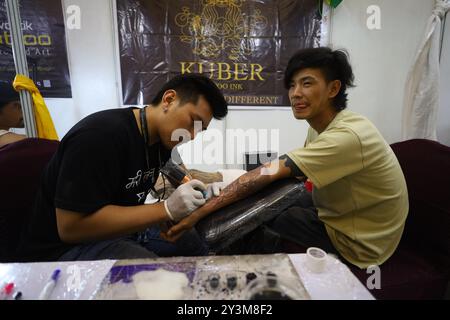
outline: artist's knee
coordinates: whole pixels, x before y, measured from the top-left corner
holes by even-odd
[[[277,230],[281,228],[285,228],[283,227],[291,224],[294,218],[295,212],[291,210],[293,208],[288,208],[280,213],[275,219],[274,218],[270,224],[270,227],[275,230]]]
[[[297,206],[293,206],[283,211],[279,216],[280,220],[289,220],[287,221],[297,220],[301,219],[301,214],[302,216],[305,212],[306,211],[305,208]]]
[[[104,259],[108,258],[123,259],[128,259],[151,258],[156,258],[157,256],[156,254],[137,243],[133,241],[129,240],[120,240],[112,242],[107,246],[99,253],[99,257]]]
[[[308,219],[308,212],[306,208],[298,207],[292,207],[283,211],[277,218],[272,221],[271,227],[275,230],[283,230],[287,229],[296,228],[300,225],[303,225]]]
[[[308,208],[314,206],[314,205],[311,193],[302,193],[300,197],[296,200],[294,205],[300,207],[304,208]]]

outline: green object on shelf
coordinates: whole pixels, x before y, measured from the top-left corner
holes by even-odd
[[[344,0],[325,0],[326,3],[330,6],[334,8],[335,8]]]

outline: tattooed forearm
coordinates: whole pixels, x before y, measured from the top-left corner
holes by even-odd
[[[202,218],[210,213],[249,196],[271,183],[271,177],[268,175],[261,174],[262,166],[261,166],[243,175],[224,189],[218,197],[214,197],[203,206],[195,211],[189,216],[185,218],[189,224],[194,224]]]
[[[222,192],[220,196],[212,199],[211,201],[207,203],[208,207],[214,208],[216,210],[239,200],[245,198],[254,193],[258,191],[270,183],[269,176],[265,175],[261,175],[261,171],[262,167],[259,167],[240,177],[226,188]]]
[[[290,158],[284,155],[279,158],[279,161],[272,162],[259,167],[243,175],[224,189],[220,195],[209,200],[206,204],[195,211],[189,216],[182,220],[182,223],[186,226],[194,226],[198,221],[212,212],[220,209],[237,201],[245,198],[262,189],[276,179],[291,177],[301,177],[305,175],[303,173]]]

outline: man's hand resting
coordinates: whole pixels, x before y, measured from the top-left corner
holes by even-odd
[[[198,222],[199,218],[194,217],[196,216],[191,215],[179,221],[176,225],[171,226],[166,232],[161,232],[160,236],[167,241],[171,242],[175,242],[176,241],[187,231],[194,227],[197,222]]]

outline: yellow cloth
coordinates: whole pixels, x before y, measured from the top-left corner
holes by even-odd
[[[364,117],[347,110],[342,110],[320,135],[310,127],[305,147],[294,150],[287,154],[314,184],[313,193],[314,204],[317,208],[320,220],[324,222],[328,234],[333,244],[343,257],[361,268],[365,268],[373,264],[380,265],[392,255],[400,241],[409,209],[407,188],[404,176],[395,154],[372,123]]]
[[[38,89],[34,83],[31,79],[23,75],[17,74],[14,80],[13,86],[16,91],[23,90],[28,90],[31,94],[34,105],[34,111],[38,138],[53,140],[59,140],[51,117],[43,98]]]

